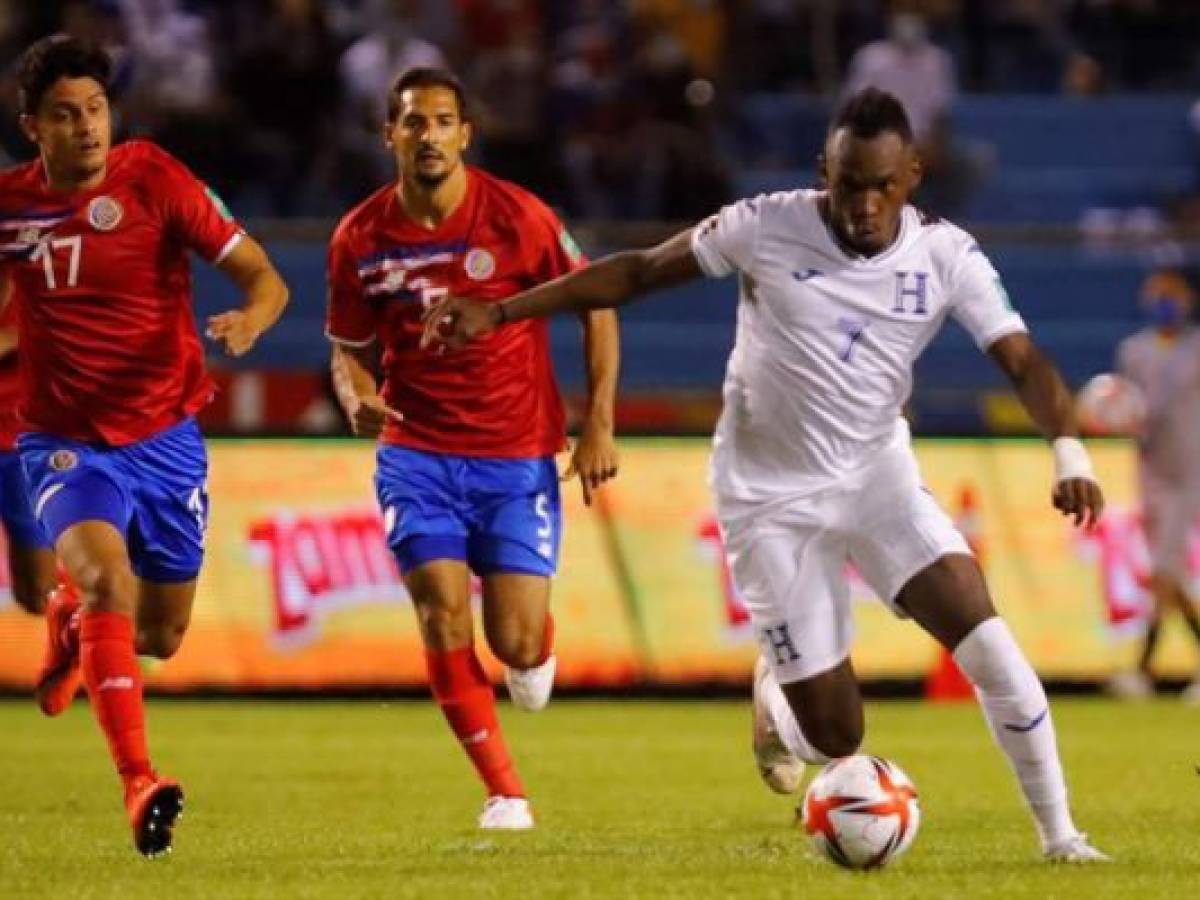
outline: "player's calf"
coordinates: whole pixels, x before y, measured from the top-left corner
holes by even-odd
[[[953,652],[955,660],[977,690],[980,703],[992,734],[1013,768],[1035,821],[1044,850],[1049,858],[1055,848],[1070,846],[1080,835],[1070,813],[1065,776],[1060,762],[1052,716],[1043,686],[1002,619],[994,617],[984,622],[962,640]]]
[[[136,640],[137,651],[139,655],[149,656],[164,660],[172,657],[180,647],[187,628],[180,626],[168,626],[155,628],[138,628]]]
[[[860,691],[850,661],[846,659],[832,668],[801,680],[780,685],[796,724],[796,743],[811,748],[799,754],[809,761],[826,761],[857,753],[864,739],[865,725]],[[790,740],[784,715],[777,715],[776,719],[784,726],[785,741]]]

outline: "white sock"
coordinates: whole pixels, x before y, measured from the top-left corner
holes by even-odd
[[[808,763],[823,765],[831,759],[812,746],[802,732],[799,723],[774,675],[770,674],[765,679],[763,685],[768,713],[785,747],[801,759]]]
[[[953,655],[960,668],[973,684],[992,734],[1013,767],[1034,817],[1044,847],[1078,835],[1069,811],[1066,783],[1057,750],[1055,733],[1044,688],[1003,620],[994,616],[979,625],[956,647]]]

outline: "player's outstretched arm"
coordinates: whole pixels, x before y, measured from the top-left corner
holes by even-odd
[[[388,418],[401,422],[404,418],[400,413],[388,407],[378,391],[378,383],[375,375],[376,361],[376,349],[374,344],[363,347],[357,347],[336,343],[332,344],[331,371],[334,389],[352,430],[356,436],[375,438],[380,435]]]
[[[1097,522],[1103,510],[1104,500],[1085,449],[1079,440],[1073,412],[1073,399],[1057,369],[1037,347],[1026,332],[1001,337],[988,348],[988,354],[1009,377],[1022,403],[1043,435],[1052,442],[1055,461],[1055,483],[1052,496],[1053,505],[1066,515],[1073,516],[1076,525],[1084,524],[1090,527]]]
[[[508,322],[549,316],[565,311],[582,312],[621,306],[653,291],[677,285],[700,277],[703,273],[691,249],[691,228],[652,248],[611,254],[581,269],[514,296],[500,303],[486,303],[459,297],[448,298],[428,311],[421,347],[439,343],[458,348]]]
[[[251,349],[259,337],[279,319],[289,299],[288,288],[260,244],[244,234],[233,249],[217,266],[237,285],[246,300],[241,309],[232,310],[210,317],[206,324],[206,336],[221,343],[229,356],[241,356]]]
[[[590,505],[593,491],[617,474],[619,462],[614,436],[615,405],[619,367],[619,326],[615,313],[610,310],[593,310],[582,315],[588,387],[588,405],[579,439],[575,445],[567,471],[562,475],[565,481],[578,475],[585,505]]]

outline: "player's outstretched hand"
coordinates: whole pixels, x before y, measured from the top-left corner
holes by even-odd
[[[401,422],[405,419],[401,413],[388,406],[378,394],[359,398],[356,404],[348,414],[349,422],[353,435],[375,439],[381,434],[388,419]]]
[[[207,337],[222,344],[226,353],[230,356],[237,357],[243,355],[253,347],[260,333],[259,329],[244,310],[233,310],[209,317],[205,332]]]
[[[562,478],[565,482],[579,476],[584,503],[590,507],[593,493],[605,482],[616,476],[619,468],[619,458],[611,430],[600,427],[585,426],[582,434],[573,451],[570,463]]]
[[[460,297],[449,297],[428,310],[424,317],[425,326],[420,343],[421,349],[435,344],[458,349],[495,329],[500,323],[499,304],[482,302]]]
[[[1069,478],[1058,482],[1054,489],[1052,499],[1053,505],[1065,515],[1074,517],[1074,524],[1078,526],[1083,525],[1089,529],[1095,526],[1099,520],[1104,508],[1104,499],[1099,483],[1087,478]]]

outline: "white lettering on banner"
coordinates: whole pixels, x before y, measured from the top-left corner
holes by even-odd
[[[305,644],[316,637],[315,627],[323,614],[333,609],[371,603],[406,602],[407,595],[392,555],[386,546],[382,521],[377,511],[357,509],[303,514],[283,511],[251,524],[249,531],[251,550],[256,562],[270,569],[275,638],[294,644]]]
[[[271,570],[272,636],[284,646],[299,648],[317,639],[321,617],[333,610],[365,605],[406,603],[409,599],[393,556],[386,543],[384,521],[376,509],[354,508],[306,513],[284,510],[250,524],[248,537],[254,562]],[[471,578],[472,601],[478,601],[483,591],[477,578]]]

